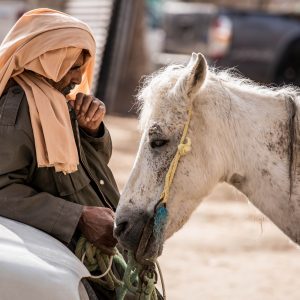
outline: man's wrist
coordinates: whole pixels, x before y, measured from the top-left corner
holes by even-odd
[[[99,133],[98,135],[99,128],[94,130],[90,129],[88,129],[84,128],[83,131],[88,135],[92,137],[98,137]]]
[[[97,129],[91,129],[85,128],[81,128],[86,134],[94,138],[99,138],[103,136],[105,132],[104,125],[102,121],[101,123]]]

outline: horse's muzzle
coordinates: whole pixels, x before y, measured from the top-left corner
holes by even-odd
[[[142,233],[148,221],[151,217],[146,213],[142,211],[123,210],[122,212],[117,214],[115,222],[114,235],[115,237],[121,245],[123,247],[134,252],[137,250]]]

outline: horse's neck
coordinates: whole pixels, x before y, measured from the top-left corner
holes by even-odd
[[[232,135],[227,137],[231,145],[223,145],[232,148],[232,155],[231,160],[228,164],[228,168],[227,181],[235,186],[247,196],[252,203],[256,206],[290,237],[295,241],[300,242],[300,195],[300,185],[295,183],[300,181],[300,151],[299,147],[293,147],[294,151],[293,156],[294,162],[290,165],[291,155],[291,125],[294,124],[292,119],[293,107],[293,102],[283,98],[280,99],[250,94],[236,90],[230,93],[230,101],[231,111],[228,117],[230,119],[227,123],[227,130]],[[291,174],[294,174],[293,183],[291,186]],[[297,112],[294,120],[298,120]],[[224,128],[224,133],[226,124],[221,124]],[[299,157],[299,161],[297,164],[297,153]]]

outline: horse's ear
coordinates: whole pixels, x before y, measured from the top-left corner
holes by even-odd
[[[206,60],[202,54],[200,53],[193,53],[191,58],[187,66],[186,66],[184,74],[180,77],[176,85],[178,86],[186,92],[189,97],[191,97],[198,92],[198,91],[204,83],[205,81],[208,68]]]
[[[186,84],[187,84],[187,89],[186,89],[189,96],[191,96],[197,92],[203,84],[205,81],[208,68],[206,60],[204,56],[200,53],[192,53],[192,56],[187,66],[188,71],[189,73]]]

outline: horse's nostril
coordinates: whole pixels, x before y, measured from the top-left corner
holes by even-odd
[[[125,222],[120,222],[122,223],[117,224],[114,230],[114,235],[115,237],[119,237],[128,227],[128,223],[129,224],[126,220]]]

